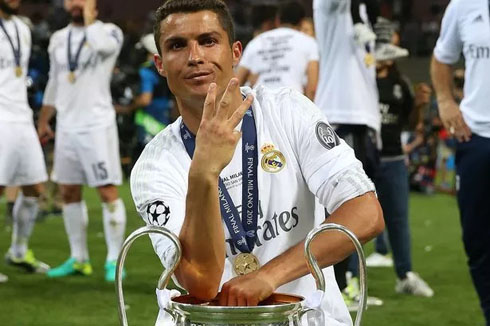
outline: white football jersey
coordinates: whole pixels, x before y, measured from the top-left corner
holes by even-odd
[[[15,122],[28,122],[32,123],[32,111],[28,104],[26,78],[31,48],[31,33],[29,28],[22,20],[13,15],[9,20],[3,20],[4,26],[12,41],[16,50],[18,47],[16,25],[18,30],[21,49],[21,58],[22,76],[16,77],[16,65],[12,48],[10,43],[4,31],[0,28],[0,121]]]
[[[464,97],[460,105],[463,116],[471,131],[481,136],[490,138],[490,109],[488,101],[490,97],[490,55],[490,29],[489,4],[488,0],[452,0],[446,10],[442,23],[441,33],[434,51],[434,55],[439,62],[452,65],[458,62],[462,53],[464,54],[466,70],[465,74]]]
[[[306,79],[307,67],[310,61],[319,61],[318,47],[315,39],[305,34],[290,28],[281,27],[263,33],[254,38],[247,46],[244,51],[240,64],[242,66],[259,76],[256,85],[264,85],[270,88],[289,87],[303,93]]]
[[[316,94],[315,102],[328,118],[332,124],[355,124],[366,125],[378,131],[381,126],[381,119],[378,104],[378,96],[375,71],[374,50],[374,42],[361,46],[355,43],[352,17],[350,8],[351,0],[313,0],[313,7],[315,28],[320,54],[320,66],[319,81]]]
[[[49,80],[45,91],[44,104],[54,106],[57,111],[57,127],[63,130],[78,131],[99,127],[107,127],[115,121],[115,113],[112,103],[110,84],[113,70],[123,42],[123,34],[119,27],[113,24],[97,21],[86,28],[69,25],[53,34],[49,43],[50,69]],[[74,82],[69,82],[68,45],[68,39],[70,30],[72,34],[71,41],[71,50],[73,59],[85,35],[86,39],[82,47]]]
[[[344,141],[340,140],[316,106],[299,92],[285,88],[272,90],[260,86],[253,91],[246,87],[242,88],[243,95],[254,93],[253,109],[257,132],[258,156],[259,213],[256,244],[253,253],[263,265],[304,239],[308,233],[325,218],[315,219],[314,213],[316,196],[330,213],[348,200],[374,190],[374,186],[365,174],[353,151]],[[185,205],[188,188],[188,174],[191,162],[180,135],[181,117],[176,122],[156,136],[146,147],[136,164],[131,175],[131,191],[138,211],[147,224],[164,226],[178,236],[185,218]],[[327,325],[351,325],[351,319],[335,280],[333,267],[324,269],[328,285],[322,307],[325,312]],[[236,150],[231,162],[220,174],[235,204],[241,213],[242,173],[242,151]],[[308,275],[280,287],[277,291],[305,296],[312,294],[316,287],[312,276]],[[156,252],[165,266],[170,266],[175,253],[172,243],[162,236],[152,235],[152,241]],[[238,252],[224,223],[227,256],[221,285],[234,277],[232,264]],[[161,310],[160,316],[162,320],[170,317]],[[238,149],[243,145],[239,142]]]

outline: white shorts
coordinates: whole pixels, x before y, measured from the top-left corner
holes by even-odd
[[[32,123],[0,122],[0,186],[10,186],[33,185],[48,181],[44,157],[36,131]]]
[[[107,185],[120,185],[122,182],[122,175],[119,151],[119,144],[116,124],[115,123],[110,126],[81,132],[75,132],[57,131],[56,135],[54,161],[52,180],[60,184],[73,185],[87,184],[92,187],[97,187]]]

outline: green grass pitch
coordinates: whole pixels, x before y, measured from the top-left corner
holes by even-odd
[[[394,293],[395,275],[391,268],[368,270],[369,295],[381,297],[385,302],[384,306],[368,308],[362,325],[369,326],[392,325],[407,326],[483,326],[483,321],[475,292],[471,283],[461,240],[461,233],[455,198],[445,195],[425,196],[412,194],[411,201],[412,249],[414,270],[420,273],[436,292],[434,298],[417,298]],[[92,277],[76,277],[52,280],[40,275],[20,273],[0,262],[0,270],[11,278],[7,284],[0,284],[0,326],[18,326],[119,325],[114,285],[105,283],[103,277],[103,268],[106,252],[99,201],[93,189],[86,189],[85,194],[90,216],[88,239],[94,273]],[[155,287],[161,271],[161,266],[151,247],[149,239],[145,238],[136,241],[129,253],[126,264],[128,276],[124,283],[126,303],[129,307],[128,317],[130,326],[153,325],[158,311],[155,295]],[[52,217],[37,225],[30,243],[37,257],[54,266],[62,262],[68,257],[69,251],[62,218]],[[128,216],[127,234],[144,224],[135,212],[128,186],[124,185],[120,190],[126,205]],[[3,227],[4,205],[0,205],[0,252],[5,252],[9,246],[10,232]],[[372,244],[367,244],[366,253],[372,252]]]

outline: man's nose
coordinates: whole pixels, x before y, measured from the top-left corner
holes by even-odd
[[[190,43],[189,50],[189,56],[188,60],[190,65],[195,65],[204,63],[203,62],[203,56],[202,49],[199,44],[199,43],[194,41]]]

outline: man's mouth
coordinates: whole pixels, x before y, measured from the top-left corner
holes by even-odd
[[[185,79],[190,80],[195,80],[197,81],[206,79],[213,74],[212,73],[211,71],[197,71],[187,74],[185,77]]]

